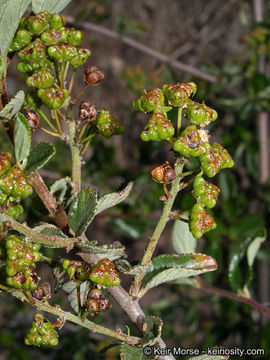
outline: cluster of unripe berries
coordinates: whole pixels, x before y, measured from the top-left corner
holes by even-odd
[[[108,287],[120,285],[121,281],[118,273],[113,262],[106,258],[101,260],[96,264],[89,264],[83,261],[64,260],[63,267],[70,279],[78,283],[86,281],[90,281],[93,286],[105,287]],[[105,297],[100,289],[95,288],[90,290],[88,294],[87,299],[84,305],[86,311],[92,316],[110,309],[111,305],[110,301]]]
[[[2,213],[5,213],[15,219],[23,213],[23,208],[20,204],[21,198],[25,198],[32,194],[33,190],[31,186],[28,182],[25,175],[18,165],[12,166],[11,158],[11,154],[4,152],[0,153],[0,208]]]
[[[218,115],[216,111],[206,105],[195,102],[190,98],[196,94],[197,87],[194,82],[187,83],[165,84],[162,89],[158,88],[146,92],[133,103],[134,109],[143,112],[152,113],[148,123],[141,134],[141,139],[145,141],[154,140],[168,140],[172,144],[174,151],[186,158],[195,157],[199,159],[202,173],[211,178],[215,176],[221,169],[229,168],[234,165],[232,158],[224,147],[217,143],[210,144],[208,135],[204,128],[210,123],[216,120]],[[212,216],[205,211],[204,206],[211,208],[215,206],[219,191],[218,187],[204,180],[203,176],[199,176],[195,178],[193,185],[193,193],[197,202],[192,208],[190,216],[190,229],[195,238],[199,238],[206,232],[215,228],[216,224]],[[187,120],[190,124],[176,137],[174,137],[176,130],[166,114],[174,108],[179,108],[183,109]],[[171,182],[175,177],[174,170],[167,165],[158,167],[152,171],[152,176],[154,180],[164,184]]]
[[[10,287],[18,289],[29,290],[31,291],[36,289],[38,285],[39,279],[37,275],[36,268],[36,264],[40,259],[40,244],[27,240],[26,239],[16,235],[11,235],[0,241],[2,242],[1,246],[0,257],[1,258],[6,261],[5,269],[6,277],[6,282]]]
[[[78,47],[83,38],[83,34],[80,30],[65,27],[66,22],[65,17],[58,14],[52,14],[45,11],[35,15],[22,18],[20,25],[11,44],[9,51],[14,53],[16,50],[21,61],[17,66],[17,70],[28,75],[26,81],[27,85],[35,90],[40,100],[50,109],[57,109],[61,107],[68,95],[68,91],[57,84],[57,78],[59,70],[59,64],[65,62],[69,62],[75,70],[86,62],[91,53],[89,49]],[[28,105],[34,98],[31,94],[28,100]]]

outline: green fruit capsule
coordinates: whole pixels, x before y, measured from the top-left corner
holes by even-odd
[[[63,46],[63,54],[64,52],[63,59],[65,61],[70,61],[75,58],[76,58],[77,55],[77,51],[76,47],[70,44],[68,44]]]
[[[74,28],[69,28],[68,31],[67,42],[72,45],[77,46],[82,42],[83,38],[83,32]]]
[[[77,49],[77,56],[71,61],[71,65],[74,67],[74,71],[75,70],[79,67],[83,65],[84,65],[88,58],[91,54],[91,51],[88,49],[84,48],[81,48]]]
[[[1,206],[5,204],[7,200],[8,197],[4,192],[0,191],[0,204]]]
[[[171,122],[168,118],[166,114],[158,112],[154,112],[150,118],[148,123],[145,127],[143,132],[141,134],[141,138],[143,141],[147,141],[151,140],[153,141],[160,140],[164,140],[169,138],[173,136],[175,131],[173,126]]]
[[[0,176],[4,175],[10,168],[11,166],[11,154],[6,152],[1,152],[0,155]]]
[[[200,156],[201,166],[205,174],[210,178],[215,176],[221,169],[230,168],[234,166],[234,162],[231,157],[227,150],[221,145],[217,143],[213,143],[212,146],[208,143],[207,142],[205,146],[206,148],[206,153]]]
[[[145,94],[141,96],[136,100],[133,102],[133,106],[135,110],[143,112],[150,112],[157,111],[158,113],[158,109],[162,107],[164,104],[165,99],[162,91],[160,88],[156,88],[149,91]]]
[[[217,118],[217,112],[213,109],[209,107],[204,104],[202,104],[194,102],[190,102],[187,107],[186,112],[187,119],[193,124],[195,125],[199,125],[203,126],[207,124],[209,122],[215,121]]]
[[[38,63],[34,62],[30,61],[32,62],[19,62],[17,65],[17,70],[22,73],[26,73],[30,74],[34,72],[35,71],[40,68],[40,65]]]
[[[93,282],[107,287],[120,285],[121,281],[118,273],[115,269],[114,265],[110,260],[105,258],[105,259],[100,260],[93,268],[90,274],[90,280]]]
[[[51,87],[56,79],[55,79],[54,75],[52,71],[46,68],[44,68],[42,69],[37,71],[31,76],[27,78],[26,83],[29,87],[32,87],[40,89],[41,88],[46,89]]]
[[[193,184],[193,193],[195,197],[196,198],[200,200],[200,202],[209,208],[213,208],[216,204],[216,202],[220,192],[220,189],[215,185],[206,181],[202,176],[196,176],[194,181]]]
[[[61,107],[66,99],[68,95],[68,91],[65,89],[51,88],[46,90],[44,89],[39,89],[38,91],[38,95],[44,104],[49,108],[55,110]]]
[[[89,278],[90,273],[92,269],[91,265],[85,262],[81,261],[71,261],[66,259],[63,263],[63,268],[67,273],[72,280],[78,282],[87,281]]]
[[[23,104],[26,109],[35,109],[33,110],[39,109],[39,108],[42,103],[39,97],[38,97],[36,92],[27,92],[25,96],[24,104]]]
[[[199,239],[205,233],[216,228],[216,224],[213,217],[207,213],[204,209],[202,204],[198,203],[192,207],[190,215],[189,227],[192,234],[196,239]]]
[[[30,328],[27,333],[24,341],[26,345],[40,346],[41,345],[50,346],[54,346],[58,345],[58,335],[53,326],[42,314],[38,313],[33,316],[33,321]]]
[[[31,291],[36,289],[38,285],[39,279],[36,273],[36,267],[33,263],[30,267],[17,273],[13,276],[8,276],[6,279],[7,284],[11,287],[19,289],[30,290],[32,290]]]
[[[41,38],[42,41],[48,45],[52,45],[57,44],[61,42],[65,42],[67,39],[68,32],[66,28],[62,27],[64,28],[56,29],[52,28],[42,33]]]
[[[49,21],[51,17],[51,15],[48,11],[44,10],[46,11],[41,12],[34,16],[31,16],[28,18],[27,27],[28,30],[35,35],[39,35],[49,27]]]
[[[123,134],[124,130],[123,126],[121,126],[119,121],[113,117],[109,111],[102,109],[101,109],[97,118],[97,126],[99,130],[99,133],[108,139],[109,138],[114,135],[118,135]]]
[[[0,189],[8,195],[10,195],[14,197],[27,197],[31,195],[33,191],[32,187],[31,187],[26,178],[26,176],[21,170],[18,165],[15,165],[11,168],[10,168],[6,174],[0,178]]]
[[[189,101],[190,96],[195,95],[197,88],[196,84],[194,82],[186,83],[188,82],[181,83],[179,82],[175,84],[165,84],[162,88],[162,90],[167,100],[169,105],[180,107],[182,106]]]
[[[181,154],[181,155],[188,156],[196,157],[201,155],[205,153],[206,152],[205,145],[200,136],[200,135],[195,126],[188,126],[181,134],[179,138],[174,142],[173,149]]]
[[[51,27],[55,29],[61,29],[66,23],[66,19],[65,17],[58,14],[53,14],[50,20]]]
[[[19,50],[23,48],[31,42],[32,38],[31,34],[26,30],[22,29],[20,30],[18,30],[10,46],[9,51],[10,52],[18,51]]]
[[[20,51],[19,51],[18,55],[21,60],[25,62],[29,62],[32,61],[40,64],[40,63],[44,62],[44,60],[46,56],[46,44],[38,38],[32,42],[26,47]]]
[[[49,56],[54,59],[60,61],[58,60],[63,60],[64,56],[64,50],[63,45],[59,45],[59,44],[57,45],[53,45],[48,47],[47,51]]]
[[[7,210],[6,211],[5,213],[9,216],[13,218],[13,219],[17,219],[22,213],[23,215],[24,210],[22,206],[20,205],[17,205],[13,206]]]

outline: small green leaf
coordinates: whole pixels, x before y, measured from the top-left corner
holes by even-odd
[[[197,241],[193,236],[189,229],[189,224],[179,220],[176,220],[173,227],[172,236],[172,245],[177,254],[194,252],[196,249]],[[188,220],[188,216],[185,214],[184,214],[180,216]]]
[[[225,360],[229,359],[229,356],[211,355],[204,354],[206,355],[202,355],[189,358],[188,360]]]
[[[126,344],[122,344],[121,346],[120,355],[120,359],[123,360],[148,360],[148,357],[144,355],[142,347],[134,347]]]
[[[26,167],[27,158],[30,152],[31,142],[31,134],[29,125],[26,119],[23,114],[19,113],[16,117],[16,119],[14,129],[15,154],[16,162],[20,166],[22,170]]]
[[[8,0],[10,1],[1,2],[0,7],[0,49],[3,59],[5,60],[12,40],[17,29],[22,16],[25,12],[31,1],[32,0]]]
[[[58,13],[62,11],[71,1],[72,0],[32,0],[32,9],[35,14],[45,10],[49,11],[51,13]]]
[[[120,258],[126,257],[125,251],[125,247],[123,246],[118,242],[112,243],[114,244],[104,245],[97,245],[97,241],[90,241],[92,242],[84,243],[78,243],[77,249],[78,248],[83,251],[86,256],[88,252],[89,253],[95,253],[98,257],[100,259],[107,258],[112,261],[116,260]]]
[[[55,149],[53,145],[50,143],[44,142],[40,142],[42,143],[37,144],[31,151],[27,159],[27,163],[26,170],[27,175],[30,175],[37,171],[45,165],[51,158],[55,153]]]
[[[78,286],[79,288],[80,293],[80,297],[81,307],[85,304],[90,286],[90,282],[88,281],[83,282],[79,284],[73,281],[68,281],[68,282],[64,284],[62,288],[65,292],[69,294],[68,299],[73,310],[78,314],[80,313],[79,309],[78,298]]]
[[[143,331],[142,346],[150,345],[150,346],[154,345],[157,340],[161,335],[162,328],[163,322],[161,318],[154,316],[146,316],[143,321],[143,325],[142,327]]]
[[[32,229],[39,233],[50,236],[60,236],[64,238],[67,238],[67,236],[56,226],[52,224],[46,223],[40,223]]]
[[[0,112],[0,118],[2,118],[2,120],[9,120],[19,112],[23,104],[25,96],[24,91],[20,90],[9,102]]]
[[[153,259],[151,263],[147,266],[147,270],[144,277],[142,281],[142,285],[144,289],[141,290],[143,295],[146,291],[163,283],[172,281],[181,278],[193,276],[209,271],[213,271],[217,269],[216,261],[212,258],[206,255],[198,253],[193,253],[191,254],[170,255],[168,254],[159,256]]]
[[[122,190],[118,192],[108,194],[104,196],[100,199],[98,201],[97,208],[95,214],[96,215],[107,209],[112,207],[120,203],[126,199],[130,193],[134,184],[133,182],[129,182],[127,186]]]
[[[263,230],[257,233],[254,239],[249,245],[247,249],[247,256],[248,264],[251,268],[252,267],[257,254],[260,247],[262,243],[266,240],[267,234],[265,229],[263,229]]]
[[[57,196],[57,200],[59,204],[62,204],[64,200],[65,196],[67,192],[70,187],[71,180],[69,177],[65,177],[54,182],[54,183],[50,188],[50,193],[53,194],[60,192],[59,196]]]
[[[69,224],[71,228],[75,233],[76,235],[80,235],[85,232],[88,226],[93,219],[95,214],[97,203],[97,194],[94,188],[86,188],[81,191],[73,201],[69,211]]]

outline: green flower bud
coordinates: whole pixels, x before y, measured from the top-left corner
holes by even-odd
[[[213,217],[207,213],[204,209],[202,204],[198,203],[192,207],[190,215],[189,227],[192,234],[196,239],[199,239],[205,233],[216,228],[216,224]]]
[[[162,88],[162,90],[170,106],[171,105],[180,107],[182,106],[189,101],[190,96],[195,95],[197,88],[196,84],[194,82],[186,83],[188,82],[180,83],[181,82],[174,84],[165,84]]]
[[[114,135],[118,135],[123,134],[124,130],[123,126],[121,126],[119,121],[113,117],[109,111],[102,109],[101,109],[97,118],[96,123],[97,121],[97,126],[99,130],[99,133],[105,137],[107,139]]]
[[[201,166],[205,174],[209,177],[214,177],[221,169],[230,168],[234,166],[234,162],[231,157],[227,150],[221,145],[217,143],[213,143],[212,146],[208,143],[207,142],[205,146],[206,148],[206,153],[200,156]]]
[[[196,157],[201,155],[205,153],[206,151],[205,147],[205,143],[202,140],[198,131],[197,131],[195,126],[188,126],[181,134],[179,138],[175,141],[173,146],[174,150],[180,153],[181,155],[188,156]]]
[[[196,176],[194,181],[193,184],[193,193],[195,197],[196,198],[200,200],[200,202],[209,208],[213,208],[216,204],[216,202],[220,192],[220,189],[215,185],[204,180],[205,179],[201,176]]]
[[[38,95],[44,104],[49,108],[55,110],[61,107],[66,99],[68,95],[68,91],[65,89],[51,88],[46,90],[44,89],[39,89],[38,91]]]
[[[113,263],[109,260],[105,258],[101,260],[93,267],[89,277],[92,282],[102,285],[107,287],[120,285],[121,281]]]
[[[159,140],[164,140],[169,138],[173,136],[175,131],[173,126],[171,122],[167,117],[166,114],[158,112],[154,112],[151,116],[148,123],[145,127],[143,132],[141,134],[141,138],[143,141],[147,141],[152,140],[152,141]]]
[[[195,125],[199,125],[203,126],[207,124],[209,122],[215,121],[216,120],[218,116],[217,112],[213,109],[209,107],[204,104],[202,104],[194,102],[190,102],[187,107],[186,112],[187,119],[193,124]]]
[[[141,96],[136,100],[133,102],[133,106],[135,110],[143,112],[151,112],[155,111],[159,112],[159,108],[161,108],[164,104],[165,99],[162,91],[160,88],[156,88],[149,91],[145,94]]]
[[[31,76],[27,78],[26,83],[29,87],[40,88],[46,89],[51,87],[53,84],[55,80],[55,79],[54,75],[52,71],[46,68],[44,68],[42,69],[37,71]]]

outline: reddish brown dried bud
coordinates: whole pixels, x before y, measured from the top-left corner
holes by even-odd
[[[88,66],[84,73],[84,80],[85,84],[93,86],[94,85],[98,84],[103,79],[105,75],[103,70],[99,69],[95,66]]]
[[[49,283],[48,282],[44,282],[36,289],[32,291],[32,296],[36,299],[43,302],[50,298],[51,296],[51,288]]]
[[[174,180],[176,177],[175,171],[174,170],[171,166],[167,160],[165,163],[160,166],[159,166],[152,170],[151,174],[154,181],[158,182],[159,183],[167,184]]]
[[[40,118],[38,114],[35,110],[28,110],[24,112],[24,115],[27,120],[30,127],[31,131],[35,131],[38,128],[39,124]]]
[[[88,122],[95,121],[99,113],[98,109],[93,105],[90,105],[90,103],[85,101],[83,101],[80,106],[79,115],[80,120],[83,121]]]

